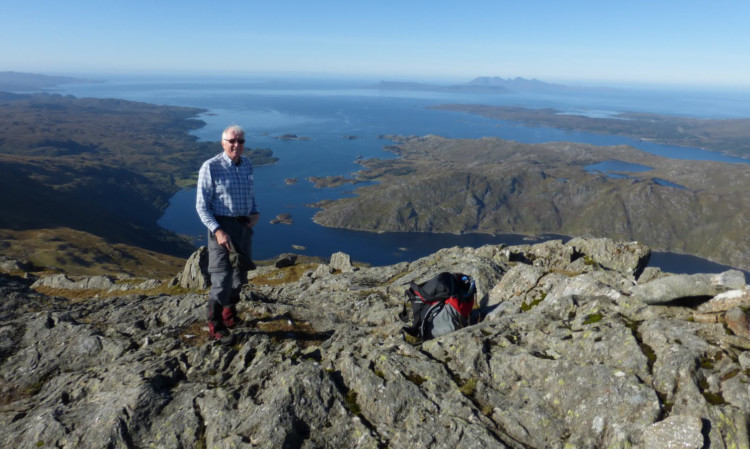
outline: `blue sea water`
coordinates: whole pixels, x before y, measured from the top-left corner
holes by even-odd
[[[255,168],[257,199],[263,218],[256,228],[253,257],[261,261],[287,252],[326,257],[337,251],[347,252],[356,260],[378,265],[414,260],[444,247],[457,246],[478,246],[489,243],[519,244],[530,239],[516,235],[470,235],[361,232],[326,228],[317,225],[311,220],[316,210],[308,205],[319,201],[352,195],[353,185],[324,189],[316,189],[306,178],[336,175],[349,176],[361,168],[355,161],[359,158],[394,158],[382,148],[392,142],[379,137],[386,134],[415,135],[434,134],[452,138],[476,138],[491,136],[528,143],[571,141],[600,145],[626,144],[661,156],[680,159],[743,162],[747,160],[698,149],[657,144],[624,137],[565,131],[541,127],[527,127],[514,122],[493,120],[469,114],[429,109],[431,105],[450,103],[476,103],[531,107],[553,107],[563,112],[602,116],[631,111],[714,118],[750,117],[750,101],[732,92],[631,91],[608,89],[554,93],[519,93],[500,95],[459,94],[416,91],[387,91],[363,87],[368,83],[324,81],[276,81],[234,78],[120,78],[98,83],[63,86],[57,92],[82,97],[118,98],[160,104],[203,108],[209,111],[199,116],[207,125],[193,132],[200,140],[217,142],[218,154],[220,133],[229,124],[239,124],[245,128],[249,148],[271,148],[280,163]],[[192,238],[197,245],[205,243],[205,231],[194,210],[195,189],[187,189],[175,194],[159,224],[163,227]],[[655,254],[651,263],[671,272],[716,272],[727,268],[688,256]],[[293,225],[270,224],[269,220],[282,213],[292,214]],[[282,134],[293,134],[310,140],[278,140]],[[287,185],[286,178],[299,178],[299,183]]]

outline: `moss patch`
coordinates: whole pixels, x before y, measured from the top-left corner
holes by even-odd
[[[524,312],[530,311],[530,310],[541,302],[546,298],[546,293],[543,293],[541,296],[533,300],[529,303],[523,302],[521,305],[521,310]]]
[[[313,270],[318,267],[316,264],[299,264],[282,268],[254,277],[250,282],[255,285],[276,286],[299,281],[303,274],[308,271]]]
[[[472,399],[476,391],[478,380],[474,378],[471,378],[466,381],[460,386],[459,390],[463,395]]]
[[[584,325],[587,325],[596,323],[602,320],[603,316],[601,314],[595,313],[593,314],[589,314],[583,322]]]

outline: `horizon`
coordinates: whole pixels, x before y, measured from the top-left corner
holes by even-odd
[[[733,86],[695,83],[668,83],[637,81],[597,81],[574,80],[560,81],[537,77],[507,76],[481,74],[464,78],[455,78],[400,76],[359,76],[340,74],[277,72],[269,73],[247,72],[222,73],[178,72],[77,72],[61,71],[31,72],[0,68],[0,73],[14,73],[34,76],[67,77],[86,82],[98,83],[138,81],[188,82],[211,81],[227,81],[244,83],[248,85],[287,84],[289,88],[355,88],[371,87],[381,83],[410,83],[446,87],[470,83],[479,78],[500,78],[507,81],[519,79],[566,87],[631,91],[674,93],[723,94],[745,95],[750,93],[750,84]]]
[[[248,76],[438,82],[442,83],[467,82],[479,76],[536,79],[550,83],[575,85],[734,88],[750,89],[750,58],[742,57],[750,43],[750,32],[743,21],[750,15],[750,3],[731,1],[707,2],[666,0],[658,3],[639,1],[613,5],[576,0],[559,4],[538,0],[508,4],[485,0],[472,0],[456,5],[415,0],[410,2],[383,1],[376,4],[361,4],[331,0],[309,3],[293,0],[278,4],[231,0],[208,4],[197,2],[131,2],[127,4],[105,4],[74,0],[64,3],[51,3],[42,8],[28,2],[1,5],[0,12],[6,21],[0,29],[0,40],[15,43],[0,48],[0,70],[55,75],[85,75]]]

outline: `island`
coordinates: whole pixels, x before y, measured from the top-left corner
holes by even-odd
[[[279,140],[286,141],[307,141],[312,140],[308,137],[302,136],[298,136],[295,134],[288,133],[275,137]]]
[[[500,120],[518,121],[528,126],[545,126],[563,130],[626,136],[665,144],[708,149],[742,157],[750,157],[750,118],[730,119],[709,119],[671,116],[658,114],[629,112],[617,114],[610,117],[592,117],[576,114],[570,114],[551,108],[534,109],[521,107],[483,105],[479,104],[444,104],[431,107],[434,109],[466,112]]]
[[[281,213],[283,214],[278,214],[275,218],[271,219],[270,222],[272,224],[284,224],[289,225],[293,224],[293,219],[291,214],[285,213]]]
[[[329,176],[325,177],[310,177],[306,179],[313,183],[315,188],[331,188],[338,187],[345,184],[355,184],[359,182],[357,179],[348,178],[344,176]]]

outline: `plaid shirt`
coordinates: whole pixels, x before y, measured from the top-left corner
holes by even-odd
[[[196,200],[196,209],[203,224],[213,233],[220,227],[215,216],[248,216],[258,212],[256,207],[254,186],[253,167],[248,158],[242,157],[236,166],[224,152],[204,162],[199,171]]]

